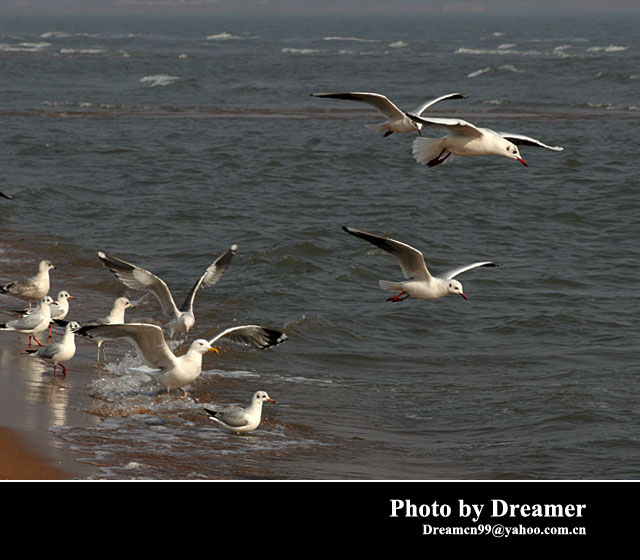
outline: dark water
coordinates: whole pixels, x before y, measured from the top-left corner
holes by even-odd
[[[640,118],[640,22],[627,18],[494,18],[430,15],[392,20],[369,17],[252,19],[248,17],[82,19],[3,18],[0,22],[0,177],[3,191],[16,197],[0,205],[3,245],[22,248],[28,271],[44,255],[65,266],[53,276],[52,291],[74,289],[86,296],[72,308],[80,321],[105,313],[113,298],[127,291],[98,263],[97,249],[125,258],[161,275],[180,297],[211,260],[234,242],[239,253],[221,282],[196,298],[197,333],[205,334],[244,321],[285,327],[290,341],[265,353],[227,346],[189,389],[189,399],[159,398],[125,366],[137,363],[126,344],[114,344],[109,365],[84,376],[78,386],[94,403],[86,426],[59,420],[54,433],[105,478],[440,479],[624,479],[639,478],[637,321],[640,223],[637,131]],[[385,93],[405,109],[444,93],[463,90],[471,97],[434,106],[432,114],[458,117],[496,129],[523,133],[566,148],[562,153],[523,148],[529,168],[503,158],[466,158],[429,170],[411,158],[412,134],[384,137],[363,127],[381,120],[373,110],[355,103],[309,97],[311,91],[362,90]],[[340,230],[344,224],[384,234],[421,248],[434,272],[485,258],[502,262],[502,268],[477,270],[460,277],[470,298],[388,303],[376,281],[401,279],[394,259]],[[201,405],[245,402],[255,389],[265,389],[280,403],[266,409],[262,427],[248,437],[229,437],[202,415]],[[128,317],[160,317],[152,300]],[[80,340],[80,353],[90,363],[95,347]]]

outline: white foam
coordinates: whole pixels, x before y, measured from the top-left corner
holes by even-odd
[[[397,41],[390,44],[389,47],[394,48],[401,48],[409,46],[407,45],[409,44],[403,41]]]
[[[313,54],[327,52],[319,49],[303,48],[282,48],[281,51],[282,53],[293,54]]]
[[[181,79],[180,77],[166,74],[156,74],[143,77],[139,81],[142,83],[150,83],[151,87],[162,86],[167,86],[172,84]]]
[[[365,42],[369,43],[378,41],[371,39],[367,39],[355,37],[332,36],[327,36],[329,37],[324,37],[323,40],[328,41],[344,41]]]
[[[209,40],[229,40],[240,39],[240,37],[235,35],[233,35],[227,32],[223,32],[218,34],[208,36],[206,39]]]
[[[607,45],[609,46],[598,46],[590,47],[586,49],[589,52],[617,52],[624,51],[630,48],[627,46]]]

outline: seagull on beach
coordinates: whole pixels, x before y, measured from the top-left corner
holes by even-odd
[[[350,227],[342,227],[347,233],[366,240],[394,256],[397,260],[407,280],[403,282],[389,282],[380,280],[379,285],[384,290],[401,292],[397,295],[389,298],[386,301],[400,302],[410,297],[427,300],[438,299],[450,294],[457,294],[468,300],[463,290],[463,285],[453,278],[468,270],[479,267],[495,267],[501,264],[489,261],[478,262],[456,268],[438,276],[432,276],[427,267],[422,253],[413,247],[395,240],[370,233]]]
[[[233,244],[230,248],[214,260],[192,286],[182,305],[178,308],[166,283],[154,274],[116,257],[108,256],[103,251],[98,252],[98,256],[105,266],[109,270],[126,286],[132,289],[150,292],[156,297],[160,304],[164,315],[171,319],[162,327],[167,330],[171,339],[177,334],[183,334],[185,342],[190,330],[195,323],[195,317],[193,309],[194,300],[199,287],[210,287],[217,282],[228,267],[237,250],[237,245]]]
[[[39,264],[38,271],[34,276],[27,278],[7,283],[0,288],[0,293],[4,293],[28,302],[31,309],[31,303],[39,300],[48,294],[50,287],[49,271],[56,268],[49,260],[42,260]]]
[[[17,319],[8,321],[4,323],[0,324],[0,330],[16,331],[29,336],[29,348],[30,346],[33,339],[40,347],[45,346],[38,341],[37,336],[48,329],[51,321],[51,306],[57,305],[53,299],[49,296],[44,296],[40,301],[39,307],[33,312]]]
[[[496,132],[487,128],[481,128],[463,120],[452,118],[423,118],[416,114],[408,114],[409,118],[423,127],[432,127],[446,130],[450,133],[442,138],[429,138],[421,137],[414,140],[412,147],[412,153],[418,163],[432,167],[453,160],[455,156],[480,156],[495,155],[514,159],[527,166],[526,162],[521,156],[517,146],[522,145],[540,147],[555,151],[561,151],[565,148],[558,146],[550,146],[538,140],[519,134],[503,132]]]
[[[285,341],[288,337],[281,331],[256,325],[245,325],[226,329],[209,340],[203,339],[194,340],[185,354],[176,356],[165,341],[161,327],[144,323],[129,323],[95,326],[82,326],[77,334],[108,339],[126,338],[136,349],[150,368],[136,368],[165,387],[168,393],[173,389],[181,389],[186,397],[186,392],[183,387],[193,382],[201,373],[203,355],[208,352],[219,352],[212,344],[225,337],[236,343],[249,344],[261,349],[265,349]]]
[[[53,375],[56,376],[56,371],[58,364],[62,368],[64,376],[67,372],[66,366],[62,363],[70,360],[74,356],[76,351],[75,338],[75,330],[79,329],[80,325],[76,321],[71,321],[65,326],[65,330],[61,339],[37,350],[25,350],[32,356],[40,358],[53,363]]]
[[[276,403],[265,391],[257,391],[253,394],[250,405],[245,408],[230,407],[217,411],[206,408],[204,408],[210,419],[221,425],[225,429],[236,434],[243,433],[255,430],[259,425],[261,420],[262,406],[264,402]]]
[[[417,131],[420,135],[422,124],[414,120],[408,113],[400,109],[384,95],[376,93],[362,92],[345,92],[327,93],[321,92],[312,94],[310,96],[342,99],[362,102],[368,104],[376,109],[388,119],[384,123],[365,125],[368,129],[379,131],[385,131],[384,136],[388,136],[394,132],[401,133],[405,133]],[[463,93],[451,93],[432,99],[428,100],[410,112],[413,115],[419,116],[429,107],[440,101],[448,99],[463,99],[469,96]]]
[[[111,309],[107,316],[88,321],[81,324],[82,327],[87,326],[98,326],[108,324],[123,324],[125,321],[125,315],[126,309],[136,307],[127,297],[119,297],[115,299]],[[92,337],[92,340],[98,345],[96,361],[99,361],[101,353],[106,361],[106,357],[103,345],[106,339],[96,337]],[[56,317],[53,322],[62,326],[66,326],[67,322]]]
[[[69,292],[63,290],[58,292],[58,294],[55,300],[56,306],[51,308],[51,318],[52,320],[49,326],[49,340],[52,336],[52,329],[53,325],[56,320],[63,321],[67,315],[70,307],[69,302],[70,299],[75,299],[75,297],[69,294]],[[32,309],[27,309],[20,312],[23,316],[34,313],[35,309],[31,308]]]

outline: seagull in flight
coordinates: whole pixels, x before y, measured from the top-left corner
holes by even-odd
[[[228,267],[237,250],[238,246],[234,244],[213,261],[196,281],[191,288],[181,306],[178,308],[166,283],[156,275],[146,270],[116,257],[110,256],[99,250],[98,256],[105,266],[109,270],[129,289],[146,291],[153,294],[160,303],[163,314],[171,319],[162,327],[168,331],[170,339],[177,335],[182,335],[185,342],[190,330],[195,325],[195,317],[193,307],[195,296],[200,287],[210,287],[217,282]]]
[[[319,97],[342,99],[361,102],[368,104],[376,109],[388,119],[382,123],[365,125],[368,129],[379,131],[385,131],[384,136],[386,137],[395,132],[400,133],[417,132],[421,135],[422,124],[414,120],[411,115],[419,116],[429,107],[440,101],[448,99],[463,99],[469,96],[463,93],[451,93],[432,99],[426,101],[409,113],[402,110],[384,95],[378,93],[362,92],[344,92],[328,93],[320,92],[311,94],[312,96]]]
[[[431,300],[441,298],[450,294],[457,294],[467,300],[462,284],[453,278],[464,272],[477,267],[495,267],[500,265],[494,262],[488,261],[479,262],[459,267],[437,276],[433,276],[427,268],[422,252],[404,243],[360,230],[355,228],[344,226],[343,230],[350,234],[363,239],[382,249],[395,257],[407,280],[402,282],[391,282],[380,280],[379,285],[384,290],[401,292],[398,295],[388,298],[387,301],[399,302],[411,297],[418,299]]]
[[[431,167],[439,165],[452,160],[457,156],[483,156],[494,155],[514,159],[527,166],[526,162],[520,154],[518,146],[533,146],[561,152],[564,148],[560,146],[551,146],[533,138],[521,134],[502,132],[496,132],[487,128],[482,128],[461,119],[449,118],[423,118],[416,114],[409,114],[409,118],[422,127],[431,127],[445,130],[449,132],[447,136],[440,138],[431,138],[421,137],[414,140],[412,147],[412,153],[418,163]]]

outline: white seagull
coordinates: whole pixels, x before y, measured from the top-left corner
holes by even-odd
[[[196,293],[200,287],[210,287],[218,281],[229,265],[237,250],[237,244],[233,245],[212,262],[192,286],[182,305],[178,308],[166,283],[154,274],[118,258],[106,255],[103,251],[98,252],[98,256],[106,267],[126,286],[132,289],[150,292],[156,297],[160,304],[164,315],[171,319],[163,326],[168,332],[171,340],[176,334],[183,334],[185,342],[189,332],[195,323],[193,305]]]
[[[256,391],[253,395],[249,406],[245,408],[230,407],[217,411],[204,408],[210,419],[218,423],[225,429],[234,433],[245,433],[256,429],[259,425],[261,420],[262,406],[265,401],[276,403],[265,391]]]
[[[28,302],[30,308],[33,301],[38,301],[49,293],[50,285],[49,271],[56,268],[49,260],[42,260],[39,264],[38,271],[34,276],[27,278],[7,283],[0,288],[0,293],[4,293]]]
[[[322,92],[310,94],[313,96],[342,99],[362,102],[368,104],[376,109],[388,119],[384,123],[364,125],[369,129],[379,131],[385,131],[384,136],[388,136],[394,132],[401,133],[416,132],[421,133],[422,124],[411,118],[408,113],[400,109],[384,95],[376,93],[362,92],[345,92],[327,93]],[[410,112],[413,115],[419,116],[429,107],[440,101],[448,99],[463,99],[469,96],[463,93],[451,93],[432,99],[428,100]]]
[[[391,282],[380,280],[379,285],[384,290],[401,292],[397,295],[386,300],[395,302],[402,301],[410,297],[427,300],[438,299],[450,294],[458,294],[467,300],[462,284],[453,278],[468,270],[478,267],[491,267],[500,266],[499,263],[488,261],[478,262],[456,268],[438,276],[432,276],[427,267],[422,253],[407,244],[350,227],[342,228],[348,233],[366,240],[393,255],[397,260],[407,280],[403,282]]]
[[[67,372],[66,366],[62,363],[71,360],[76,353],[75,336],[74,331],[81,327],[76,321],[70,321],[65,327],[65,331],[61,339],[37,350],[25,350],[32,355],[53,363],[53,375],[56,376],[56,370],[59,364],[62,368],[64,376]]]
[[[75,297],[70,295],[67,291],[63,290],[63,291],[58,292],[55,302],[57,305],[51,308],[51,317],[52,321],[49,327],[49,340],[52,336],[52,328],[54,320],[64,320],[69,311],[69,299],[75,299]],[[31,308],[32,309],[27,309],[20,312],[23,316],[34,313],[35,309]]]
[[[78,330],[78,334],[107,339],[125,338],[134,346],[151,369],[137,368],[166,388],[168,393],[173,389],[181,389],[186,397],[186,392],[183,387],[193,382],[201,373],[203,355],[208,351],[219,352],[212,344],[225,337],[234,342],[250,344],[262,350],[285,341],[288,337],[283,332],[256,325],[245,325],[226,329],[209,340],[199,339],[193,341],[185,354],[176,357],[165,341],[161,327],[143,323],[128,323],[97,326],[83,326]]]
[[[540,147],[555,151],[561,151],[565,148],[558,146],[549,146],[538,140],[519,134],[503,132],[496,132],[487,128],[481,128],[463,120],[452,118],[423,118],[410,113],[410,118],[418,125],[448,130],[449,135],[442,138],[429,138],[421,137],[414,140],[412,147],[412,153],[418,163],[432,167],[452,160],[456,156],[482,156],[495,155],[514,159],[527,166],[526,162],[521,156],[517,146],[522,145]]]
[[[29,336],[29,348],[33,339],[39,346],[45,346],[38,341],[37,336],[48,329],[51,321],[51,306],[57,305],[50,296],[44,296],[40,301],[39,307],[32,313],[24,316],[17,319],[8,321],[0,325],[0,330],[16,331]]]

